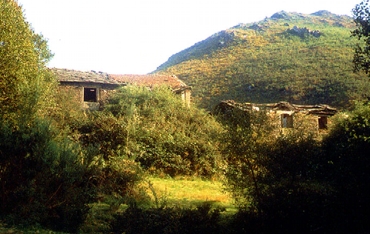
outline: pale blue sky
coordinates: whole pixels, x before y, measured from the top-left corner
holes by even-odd
[[[185,49],[217,32],[231,27],[241,23],[249,23],[259,21],[279,11],[296,12],[308,14],[321,10],[325,10],[342,15],[351,15],[352,8],[362,0],[268,0],[262,1],[252,0],[123,0],[18,0],[19,4],[23,6],[27,20],[38,33],[42,33],[49,41],[49,47],[56,55],[49,64],[50,67],[66,68],[80,70],[94,70],[117,74],[144,74],[153,71],[173,54]]]

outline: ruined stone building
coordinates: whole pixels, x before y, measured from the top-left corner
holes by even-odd
[[[191,93],[191,88],[175,76],[161,75],[115,75],[101,72],[91,71],[81,71],[53,68],[52,70],[60,84],[60,89],[66,91],[71,92],[74,97],[80,102],[83,109],[96,110],[103,108],[103,104],[109,96],[112,91],[119,87],[131,84],[132,85],[144,86],[150,88],[161,85],[166,85],[170,87],[174,93],[180,95],[184,103],[188,106],[190,105]]]
[[[238,103],[232,100],[226,100],[228,101],[223,101],[217,105],[215,109],[216,109],[218,113],[224,114],[231,111],[235,108],[243,111],[247,113],[251,111],[265,111],[275,122],[282,129],[296,128],[304,122],[306,129],[314,130],[318,130],[318,131],[327,129],[330,122],[330,117],[337,113],[336,109],[327,105],[322,104],[318,105],[298,105],[285,102],[273,103],[267,104],[245,103]]]

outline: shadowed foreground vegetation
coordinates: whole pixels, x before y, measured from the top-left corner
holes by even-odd
[[[310,232],[331,233],[351,232],[360,233],[370,230],[367,222],[369,215],[367,197],[369,193],[367,187],[369,178],[367,157],[370,151],[370,108],[368,104],[360,104],[351,112],[337,115],[335,123],[321,141],[314,134],[297,129],[281,134],[263,111],[249,113],[235,110],[227,117],[210,115],[194,107],[184,107],[180,100],[167,88],[159,87],[152,90],[133,86],[128,86],[117,91],[103,112],[81,112],[80,108],[59,109],[71,118],[65,121],[55,121],[49,116],[48,128],[35,127],[25,132],[21,128],[15,132],[3,127],[1,138],[2,157],[16,153],[18,161],[29,165],[24,172],[28,179],[19,180],[3,172],[2,181],[18,181],[7,204],[9,211],[2,209],[2,219],[5,223],[25,226],[35,226],[66,232],[163,233],[239,233],[243,232],[262,233]],[[61,133],[45,134],[54,128],[61,129]],[[23,131],[22,137],[14,138],[17,131]],[[35,157],[22,156],[23,151]],[[33,142],[34,147],[29,148],[28,140]],[[72,220],[64,216],[73,213]],[[59,120],[62,113],[55,113]],[[71,148],[63,146],[65,142],[69,144]],[[11,150],[14,144],[18,151]]]

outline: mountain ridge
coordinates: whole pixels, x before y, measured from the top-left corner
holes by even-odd
[[[266,18],[263,20],[257,22],[247,23],[241,23],[232,27],[228,29],[222,30],[213,34],[209,37],[201,41],[197,42],[193,45],[169,57],[169,58],[166,62],[162,64],[154,71],[152,73],[162,70],[169,66],[170,63],[172,67],[175,63],[171,60],[179,60],[175,58],[184,53],[191,53],[194,47],[199,46],[211,40],[220,36],[221,37],[226,34],[228,34],[227,32],[233,29],[244,28],[248,27],[248,29],[253,29],[257,31],[263,30],[263,28],[259,26],[259,23],[265,21],[269,19],[276,20],[280,19],[291,20],[297,19],[298,17],[313,16],[323,16],[328,17],[333,20],[334,19],[340,20],[341,19],[352,19],[348,16],[344,15],[340,15],[334,14],[329,11],[325,10],[321,10],[307,15],[301,13],[281,11],[273,14],[270,18]],[[342,23],[336,22],[337,26],[345,27]],[[227,39],[235,35],[228,35],[225,37],[227,42]]]
[[[324,103],[340,107],[346,107],[353,101],[365,98],[370,91],[369,82],[365,82],[365,74],[356,74],[352,72],[353,47],[358,41],[351,36],[351,31],[355,27],[351,17],[343,15],[337,15],[324,10],[310,14],[292,13],[283,11],[275,13],[269,18],[256,22],[240,24],[225,30],[220,31],[184,50],[173,55],[153,73],[174,74],[185,82],[193,87],[194,100],[202,107],[210,109],[222,100],[232,99],[242,102],[270,102],[287,101],[300,104]]]

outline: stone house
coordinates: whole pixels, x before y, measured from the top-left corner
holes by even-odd
[[[83,109],[96,110],[102,109],[104,103],[110,95],[116,88],[130,84],[134,85],[143,86],[150,88],[161,85],[167,85],[172,89],[174,93],[180,95],[184,103],[188,106],[190,105],[191,93],[191,88],[175,76],[161,75],[114,75],[106,73],[93,71],[80,71],[54,68],[52,70],[59,82],[61,91],[66,91],[71,92],[74,97],[80,102]]]
[[[220,102],[215,108],[216,112],[224,114],[229,112],[236,108],[243,111],[247,112],[254,111],[265,111],[274,121],[276,125],[283,129],[297,128],[301,128],[320,131],[327,129],[330,124],[330,117],[337,113],[336,109],[327,105],[319,104],[321,105],[298,105],[285,102],[274,103],[266,104],[244,103],[238,103],[232,100],[228,100]]]

